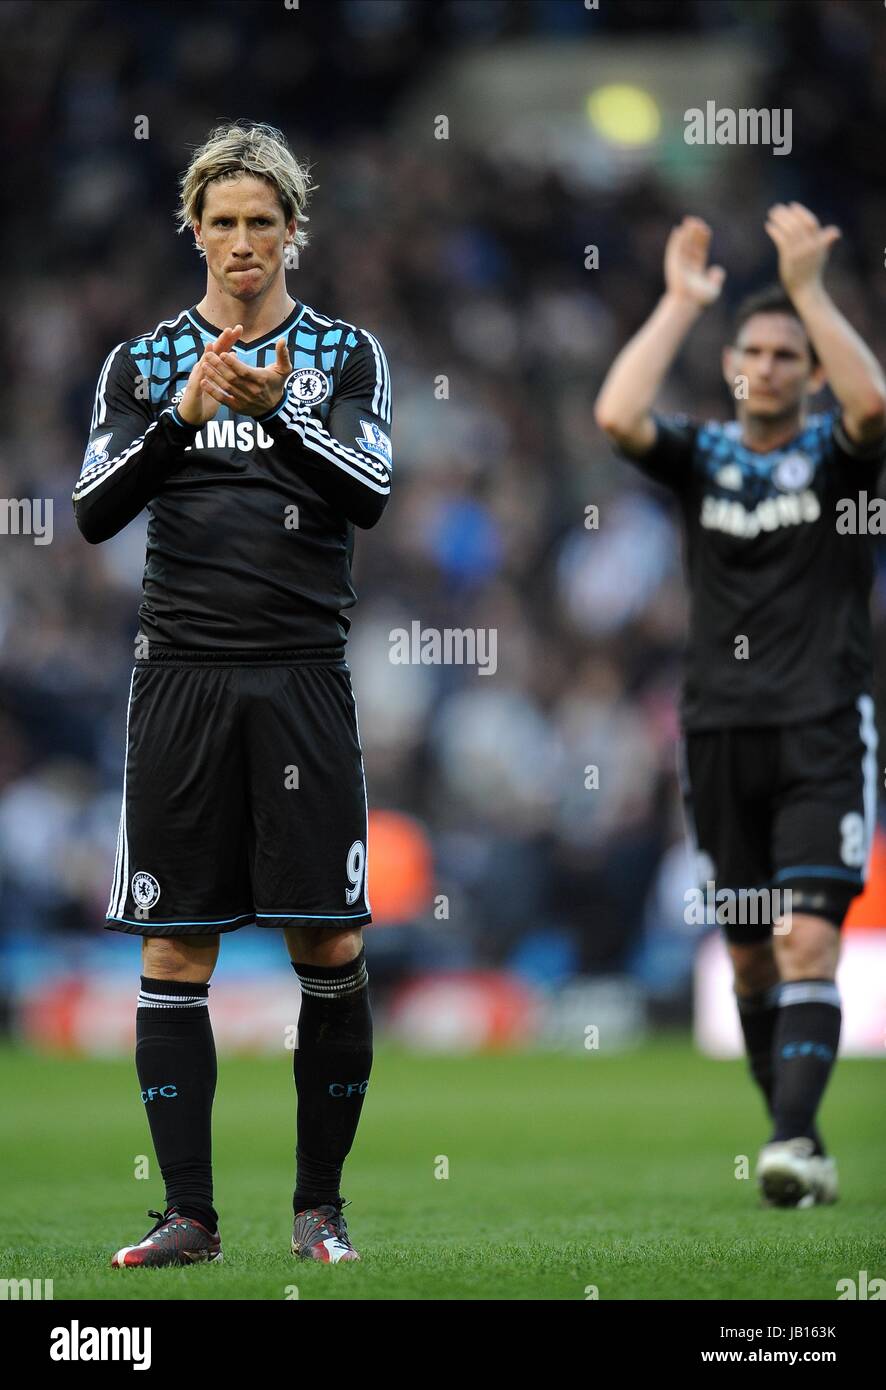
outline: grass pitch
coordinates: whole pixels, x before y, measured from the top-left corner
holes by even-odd
[[[761,1209],[752,1180],[756,1151],[766,1137],[762,1103],[741,1062],[713,1062],[696,1054],[686,1039],[657,1041],[624,1056],[532,1054],[420,1057],[387,1045],[378,1048],[357,1142],[344,1172],[349,1228],[364,1261],[331,1267],[296,1261],[289,1254],[295,1106],[290,1052],[277,1059],[221,1058],[214,1127],[215,1188],[225,1255],[222,1266],[113,1272],[107,1262],[115,1248],[138,1241],[153,1223],[144,1213],[164,1201],[132,1062],[69,1060],[7,1048],[0,1052],[4,1116],[0,1278],[52,1278],[54,1299],[582,1300],[596,1292],[599,1299],[835,1299],[838,1279],[886,1276],[886,1115],[883,1062],[840,1060],[825,1100],[820,1125],[841,1169],[841,1202],[804,1212]],[[140,1155],[149,1155],[151,1178],[135,1178]],[[741,1154],[748,1157],[750,1177],[741,1179]]]

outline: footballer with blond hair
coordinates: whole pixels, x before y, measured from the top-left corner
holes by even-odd
[[[147,550],[127,717],[123,800],[107,928],[142,937],[142,976],[136,1016],[136,1069],[166,1194],[152,1230],[111,1258],[116,1269],[222,1260],[211,1167],[211,1116],[217,1069],[207,998],[222,934],[252,924],[282,931],[301,990],[295,1069],[297,1136],[292,1253],[328,1263],[358,1259],[342,1213],[341,1172],[355,1137],[372,1065],[372,1027],[361,929],[371,921],[367,887],[367,804],[361,747],[345,647],[355,595],[350,575],[354,527],[371,528],[383,514],[391,484],[391,383],[385,353],[371,332],[315,310],[289,295],[284,272],[289,249],[304,246],[311,179],[278,130],[262,123],[237,122],[218,126],[194,154],[182,180],[179,222],[206,261],[206,289],[200,302],[113,348],[100,371],[86,456],[73,495],[77,523],[87,542],[102,543],[147,508]]]

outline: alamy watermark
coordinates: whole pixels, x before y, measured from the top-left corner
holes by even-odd
[[[52,1328],[49,1355],[52,1361],[132,1361],[132,1369],[139,1372],[151,1368],[152,1327],[106,1327],[82,1326],[78,1320],[71,1320],[70,1325]]]
[[[839,498],[836,504],[836,532],[842,535],[886,535],[886,499],[876,496],[870,497],[866,491],[862,491],[855,498],[851,497]]]
[[[52,1300],[54,1296],[53,1291],[53,1279],[25,1278],[0,1278],[0,1300],[6,1301],[27,1300]]]
[[[31,535],[35,545],[45,545],[51,543],[53,536],[53,498],[0,499],[0,535]]]
[[[480,675],[493,675],[497,669],[497,630],[480,628],[450,629],[423,628],[419,620],[414,620],[408,628],[396,628],[389,632],[390,647],[389,658],[392,664],[417,665],[476,665]]]
[[[695,145],[770,145],[774,156],[788,155],[792,148],[792,109],[717,108],[715,100],[708,99],[704,108],[689,108],[684,113],[684,142]]]
[[[691,926],[772,925],[774,934],[785,935],[791,931],[792,889],[751,888],[741,889],[717,888],[714,881],[708,880],[703,887],[687,890],[684,896],[684,922]]]

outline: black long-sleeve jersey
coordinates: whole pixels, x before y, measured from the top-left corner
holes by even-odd
[[[824,717],[870,691],[872,679],[872,639],[869,603],[873,577],[873,537],[865,524],[843,525],[843,499],[861,509],[878,494],[878,480],[886,455],[886,438],[864,448],[851,442],[836,411],[808,417],[792,441],[763,454],[744,447],[739,423],[694,422],[687,417],[656,415],[657,435],[654,446],[640,457],[621,451],[638,468],[676,493],[683,516],[690,595],[690,627],[682,705],[683,726],[690,729],[793,724]]]
[[[237,414],[222,404],[214,418],[199,428],[183,422],[176,409],[193,365],[221,332],[193,308],[114,348],[100,372],[85,460],[73,494],[77,525],[93,544],[114,535],[147,506],[149,518],[139,633],[164,647],[188,650],[286,651],[340,646],[351,625],[345,611],[357,601],[350,574],[354,527],[374,526],[386,505],[391,483],[391,382],[381,344],[367,331],[326,317],[298,302],[282,324],[259,339],[234,345],[244,364],[261,367],[274,363],[276,340],[285,336],[293,367],[278,408],[260,419]]]

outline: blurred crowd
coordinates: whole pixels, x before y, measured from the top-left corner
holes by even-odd
[[[446,54],[512,37],[583,42],[573,2],[370,0],[303,6],[299,19],[282,5],[7,3],[0,12],[15,262],[3,332],[0,494],[53,500],[53,543],[0,536],[0,938],[102,934],[120,809],[125,711],[144,551],[144,518],[104,545],[90,548],[75,529],[69,496],[82,459],[98,371],[109,349],[203,297],[204,265],[173,225],[177,177],[194,145],[219,118],[245,116],[278,124],[315,169],[309,246],[288,278],[290,293],[323,312],[369,328],[385,346],[393,372],[395,489],[379,528],[356,536],[354,624],[350,644],[371,804],[414,816],[432,847],[435,894],[447,895],[448,917],[427,911],[393,937],[404,964],[511,964],[541,978],[580,972],[631,972],[653,991],[685,978],[682,818],[673,762],[686,610],[678,530],[667,496],[612,456],[591,415],[606,366],[657,301],[666,232],[688,210],[713,224],[715,258],[729,273],[723,301],[699,324],[668,384],[661,406],[724,419],[730,406],[716,365],[736,300],[776,272],[763,214],[775,198],[798,198],[844,231],[828,284],[841,306],[886,363],[886,165],[882,162],[884,29],[855,4],[603,3],[593,21],[609,32],[749,29],[766,62],[757,102],[796,108],[807,122],[789,160],[736,152],[687,198],[655,167],[607,189],[470,150],[455,138],[418,145],[398,132],[398,106]],[[389,634],[418,620],[424,628],[496,629],[497,673],[461,665],[393,665]],[[886,571],[880,566],[874,603],[880,678],[886,634]],[[151,138],[134,140],[133,119],[148,113]],[[584,268],[587,244],[599,246],[599,269]]]

